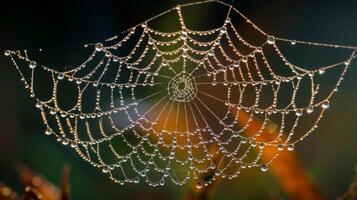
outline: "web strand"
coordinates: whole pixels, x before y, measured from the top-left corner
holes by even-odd
[[[25,87],[36,101],[36,107],[40,109],[46,135],[53,135],[61,144],[71,146],[85,161],[109,175],[110,179],[117,183],[137,183],[142,179],[152,186],[164,185],[167,178],[179,186],[214,169],[214,177],[204,181],[205,186],[211,183],[218,177],[235,178],[246,168],[259,167],[264,172],[282,150],[294,150],[294,145],[308,137],[317,127],[325,111],[330,105],[331,98],[337,91],[355,55],[356,47],[290,40],[272,36],[267,34],[231,5],[215,0],[180,5],[145,21],[123,32],[124,37],[114,36],[101,43],[92,44],[84,48],[95,48],[82,63],[69,70],[59,71],[52,67],[43,65],[29,57],[28,51],[6,51],[18,72]],[[353,52],[345,60],[311,69],[291,63],[279,46],[278,41],[289,43],[292,47],[297,44],[325,48],[345,49]],[[228,7],[222,26],[205,31],[199,31],[188,28],[181,10],[187,7],[206,3],[217,3]],[[173,32],[162,32],[149,27],[148,22],[161,17],[170,12],[176,12],[181,30]],[[234,15],[240,17],[265,40],[260,44],[251,44],[238,30],[230,18]],[[48,74],[52,82],[49,86],[52,92],[50,98],[44,100],[36,91],[37,74],[41,71]],[[325,77],[325,73],[330,73],[338,77],[333,88],[323,94],[324,83],[318,80]],[[61,96],[61,84],[74,86],[75,95]],[[269,159],[263,159],[263,155],[267,148],[274,148],[278,152]],[[76,102],[69,108],[65,108],[61,103],[64,98]],[[272,122],[277,126],[276,135],[269,136]],[[24,72],[29,69],[19,66],[25,62],[30,68],[29,78]],[[277,57],[281,63],[277,69],[273,56]],[[307,120],[314,123],[308,124],[308,131],[303,125]],[[305,104],[299,103],[303,91]],[[260,127],[253,127],[257,120],[261,121]],[[131,47],[129,40],[136,38]],[[159,173],[159,176],[152,177],[151,173]],[[280,74],[280,70],[285,70],[288,74]]]

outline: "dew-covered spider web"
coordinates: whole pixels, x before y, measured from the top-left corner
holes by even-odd
[[[293,150],[296,143],[303,140],[316,129],[325,111],[330,105],[330,100],[337,91],[350,63],[355,57],[356,47],[308,42],[279,38],[266,33],[232,6],[219,1],[207,1],[182,5],[173,8],[100,43],[91,43],[80,47],[90,52],[80,63],[69,68],[42,63],[36,54],[45,54],[47,50],[36,51],[22,50],[7,50],[4,54],[10,57],[19,73],[25,87],[36,102],[36,107],[40,109],[46,135],[53,135],[59,143],[72,147],[78,155],[93,166],[109,176],[111,180],[120,184],[143,181],[152,186],[164,185],[169,179],[176,184],[181,185],[191,180],[201,180],[200,184],[208,185],[219,177],[228,178],[236,178],[247,169],[260,168],[263,172],[267,170],[280,151]],[[192,25],[186,13],[207,5],[220,8],[225,11],[218,26],[206,28]],[[171,26],[175,26],[175,30],[165,31],[160,24],[159,19],[169,21]],[[320,57],[323,62],[304,63],[307,58]],[[318,54],[311,54],[310,49],[324,49]]]

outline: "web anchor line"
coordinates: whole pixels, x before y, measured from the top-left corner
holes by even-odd
[[[41,111],[41,118],[45,128],[45,135],[51,135],[61,144],[73,148],[78,155],[94,167],[99,169],[115,182],[120,184],[146,182],[151,186],[162,186],[169,180],[178,185],[183,185],[191,179],[196,179],[209,172],[214,171],[214,175],[208,179],[202,180],[202,185],[209,185],[219,177],[234,179],[247,168],[259,168],[264,172],[269,170],[269,166],[282,150],[292,151],[297,143],[304,140],[317,129],[325,111],[329,108],[332,97],[336,94],[348,69],[356,55],[357,46],[336,45],[285,39],[268,35],[255,24],[231,5],[218,0],[209,0],[179,5],[147,20],[121,33],[123,37],[113,36],[101,43],[90,44],[83,48],[93,48],[92,53],[77,66],[60,71],[56,67],[43,65],[40,61],[33,59],[27,50],[6,50],[5,55],[9,57],[17,70],[21,80],[29,94],[36,101],[35,106]],[[291,62],[280,48],[280,42],[288,42],[292,47],[297,44],[309,47],[313,46],[351,50],[349,57],[331,64],[309,68]],[[188,7],[206,3],[216,3],[227,7],[227,13],[221,26],[206,30],[195,30],[186,25],[182,10]],[[180,23],[179,31],[163,32],[151,28],[148,22],[161,17],[170,12],[175,12]],[[260,44],[252,44],[242,35],[231,20],[232,15],[245,19],[247,25],[259,34],[265,40]],[[48,74],[50,82],[47,86],[52,92],[50,96],[42,95],[38,89],[37,80]],[[332,88],[326,88],[322,79],[327,78],[326,74],[332,74],[337,77]],[[308,130],[300,128],[306,118],[312,122]],[[72,95],[63,94],[62,86],[73,88]],[[277,151],[267,159],[264,155],[269,148]],[[273,64],[272,55],[281,60],[281,65]],[[63,105],[64,100],[74,103],[70,107]],[[289,73],[283,75],[279,71],[283,69]],[[255,127],[257,120],[261,121],[259,127]],[[305,104],[298,103],[303,97]],[[154,178],[151,174],[160,174]],[[124,49],[126,53],[118,53]]]
[[[278,40],[292,43],[296,43],[312,45],[329,47],[340,48],[353,49],[357,49],[357,46],[353,46],[339,45],[323,43],[310,42],[306,41],[296,40],[289,39],[277,37],[276,40]],[[135,25],[128,29],[121,32],[117,35],[115,35],[105,40],[106,41],[111,41],[118,38],[119,36],[129,32],[136,29],[136,28],[141,26],[168,13],[173,11],[178,7],[175,7],[152,17],[136,25]],[[181,7],[186,7],[203,4],[215,2],[233,9],[234,11],[245,19],[251,22],[248,18],[235,8],[232,6],[234,1],[235,0],[232,0],[232,4],[230,4],[223,2],[219,0],[203,0],[205,1],[200,1],[191,3],[183,4],[179,4],[176,6]],[[35,50],[40,51],[48,49],[57,48],[79,47],[83,46],[87,47],[91,46],[95,46],[98,42],[91,42],[87,43],[72,45],[67,45],[59,46],[34,49],[25,49],[28,50]],[[17,50],[12,50],[15,51],[21,50],[19,49]],[[257,27],[256,25],[254,24]]]

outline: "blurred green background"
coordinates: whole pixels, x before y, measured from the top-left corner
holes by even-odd
[[[189,185],[181,187],[170,184],[157,188],[152,188],[144,184],[129,184],[121,186],[112,183],[107,177],[83,161],[69,148],[62,147],[52,137],[44,137],[39,112],[34,108],[32,100],[24,90],[17,73],[9,60],[0,56],[0,180],[18,191],[23,191],[23,187],[14,168],[15,164],[20,161],[42,174],[54,183],[58,183],[63,165],[68,163],[71,167],[71,179],[73,199],[179,199],[188,189]],[[160,0],[130,1],[111,0],[93,1],[55,0],[46,2],[42,1],[12,1],[0,7],[0,49],[25,49],[62,46],[74,44],[83,44],[89,41],[101,41],[172,7],[179,3],[186,3],[191,1]],[[346,191],[356,172],[357,156],[357,78],[357,62],[354,61],[339,91],[318,130],[295,148],[313,182],[327,198],[336,199]],[[257,0],[234,0],[233,5],[268,33],[286,38],[357,46],[357,1],[353,0],[336,1],[330,0],[275,0],[271,1]],[[284,199],[285,195],[274,178],[270,175],[257,170],[256,173],[246,174],[235,180],[222,180],[213,199],[269,199],[273,197]]]

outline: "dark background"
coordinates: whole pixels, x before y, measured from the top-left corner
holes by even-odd
[[[39,112],[34,108],[33,103],[21,84],[17,73],[9,60],[1,55],[0,63],[0,180],[17,190],[22,191],[23,187],[14,168],[15,163],[22,161],[55,183],[59,183],[59,175],[64,164],[69,163],[71,167],[71,179],[73,199],[179,199],[189,186],[178,187],[171,184],[158,188],[152,188],[144,184],[119,186],[113,183],[99,172],[80,159],[68,148],[64,148],[51,138],[43,136]],[[179,3],[185,3],[193,1],[157,0],[133,0],[129,1],[109,0],[93,1],[54,0],[50,1],[6,1],[2,2],[0,9],[0,49],[28,49],[60,47],[96,41],[101,41],[172,7]],[[299,156],[314,184],[329,198],[335,199],[343,194],[347,189],[354,176],[357,159],[357,89],[357,63],[353,62],[338,94],[333,100],[332,109],[327,112],[318,130],[305,141],[297,146]],[[260,0],[236,0],[233,5],[247,16],[267,33],[286,38],[357,46],[357,1],[353,0],[336,1],[332,0],[276,0],[272,1]],[[253,173],[231,181],[225,180],[220,184],[213,199],[266,199],[270,196],[285,197],[274,177],[260,173]]]

